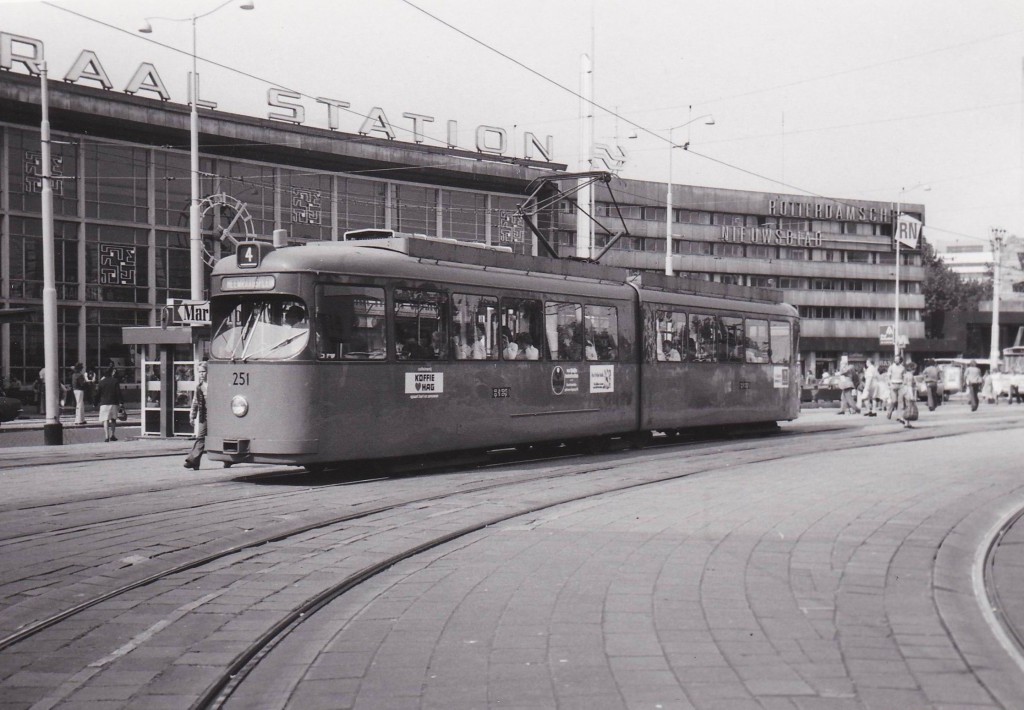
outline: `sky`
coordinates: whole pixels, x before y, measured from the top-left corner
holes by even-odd
[[[196,22],[202,100],[216,101],[218,110],[260,117],[292,111],[268,106],[269,88],[300,93],[304,126],[328,128],[328,109],[317,96],[349,103],[336,117],[339,132],[356,132],[375,107],[395,126],[396,140],[413,141],[416,125],[425,144],[445,145],[449,121],[457,121],[457,145],[473,149],[477,125],[502,127],[510,137],[510,154],[523,155],[523,133],[552,137],[553,160],[581,170],[581,56],[593,61],[594,142],[623,148],[622,178],[667,181],[671,154],[674,183],[812,196],[924,204],[927,238],[938,246],[987,244],[993,227],[1024,236],[1024,3],[1019,0],[444,0],[256,0],[250,12],[217,0],[65,0],[58,2],[0,2],[0,32],[43,41],[51,79],[63,79],[83,50],[94,51],[118,92],[126,86],[141,63],[152,62],[174,102],[185,103],[192,48],[191,16],[216,11]],[[689,141],[689,150],[669,149],[668,128],[683,125],[672,134],[676,144]],[[152,34],[137,33],[145,18],[154,17]]]

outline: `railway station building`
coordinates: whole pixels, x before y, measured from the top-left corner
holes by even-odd
[[[523,209],[562,256],[575,255],[576,225],[572,201],[557,199],[557,180],[567,166],[553,162],[548,137],[527,135],[513,148],[507,131],[495,126],[476,126],[465,145],[451,138],[443,146],[388,133],[382,112],[368,131],[313,127],[275,109],[265,119],[219,111],[200,105],[200,165],[204,245],[208,266],[234,247],[230,239],[269,238],[274,229],[286,229],[290,243],[334,239],[349,229],[374,227],[509,247],[520,253],[546,253],[521,218]],[[132,378],[137,350],[123,342],[124,327],[158,327],[174,318],[168,302],[189,299],[189,107],[156,91],[118,91],[79,77],[73,81],[56,76],[49,83],[54,214],[59,367],[63,379],[77,361],[92,367],[115,361]],[[801,351],[804,370],[819,374],[847,358],[890,357],[893,347],[880,344],[880,331],[893,322],[895,289],[895,256],[892,243],[893,204],[676,185],[674,219],[676,273],[708,282],[780,288],[803,317]],[[0,372],[8,389],[31,386],[43,365],[40,80],[8,54],[0,73],[0,357]],[[619,229],[610,191],[614,192],[629,231],[601,260],[605,264],[637,270],[664,271],[665,184],[614,178],[597,193],[597,217],[613,231]],[[923,274],[918,253],[904,251],[900,274],[900,319],[912,352],[923,339]],[[541,178],[556,178],[540,192],[530,192]],[[906,205],[904,211],[924,218],[922,205]]]

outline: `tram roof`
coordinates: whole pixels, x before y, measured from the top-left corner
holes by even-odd
[[[450,269],[465,267],[468,273],[486,271],[494,277],[501,275],[507,278],[538,277],[549,279],[580,281],[619,287],[631,282],[644,291],[773,304],[783,304],[782,290],[717,283],[697,279],[646,272],[634,275],[629,270],[575,259],[556,259],[512,253],[509,249],[497,248],[445,239],[380,231],[383,236],[349,241],[310,242],[302,246],[273,248],[263,243],[265,257],[261,271],[341,273],[368,275],[388,275],[405,278],[421,275],[424,266],[438,266],[448,270],[440,280],[462,281]],[[218,263],[215,273],[241,273],[232,256]]]

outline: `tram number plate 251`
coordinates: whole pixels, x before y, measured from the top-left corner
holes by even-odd
[[[250,377],[248,372],[233,372],[233,376],[232,383],[233,386],[248,386],[250,383]]]
[[[511,395],[511,387],[497,387],[492,389],[492,398],[509,398]]]

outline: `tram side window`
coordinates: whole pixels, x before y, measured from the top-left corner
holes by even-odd
[[[777,364],[791,364],[792,358],[793,342],[790,325],[788,322],[772,320],[770,324],[771,350],[771,362]]]
[[[720,348],[724,347],[720,325],[717,317],[712,315],[695,313],[690,315],[690,325],[689,332],[693,345],[695,362],[718,362]]]
[[[582,359],[583,351],[583,310],[580,304],[556,302],[545,302],[545,334],[548,347],[552,360],[561,361],[578,361]]]
[[[657,360],[663,362],[672,362],[691,361],[695,359],[696,349],[696,343],[690,338],[686,313],[668,311],[657,311]]]
[[[585,358],[589,361],[613,361],[618,359],[617,336],[618,332],[617,317],[617,310],[614,306],[586,305],[584,309],[585,339]]]
[[[334,285],[322,285],[317,290],[317,357],[321,360],[382,360],[386,357],[385,298],[383,288]]]
[[[502,358],[506,360],[541,360],[544,344],[541,305],[540,301],[529,299],[501,298],[501,342]]]
[[[745,351],[744,323],[743,319],[738,317],[722,316],[721,321],[725,337],[724,346],[724,350],[721,354],[719,360],[730,362],[745,362],[744,349]]]
[[[477,360],[495,360],[498,356],[498,348],[496,344],[498,332],[498,299],[494,297],[452,293],[452,350],[456,359]]]
[[[745,362],[750,363],[764,364],[769,362],[770,351],[769,334],[769,324],[768,320],[752,319],[746,319]]]
[[[448,299],[445,293],[432,291],[396,288],[394,294],[394,325],[396,354],[399,360],[421,360],[448,359]]]

